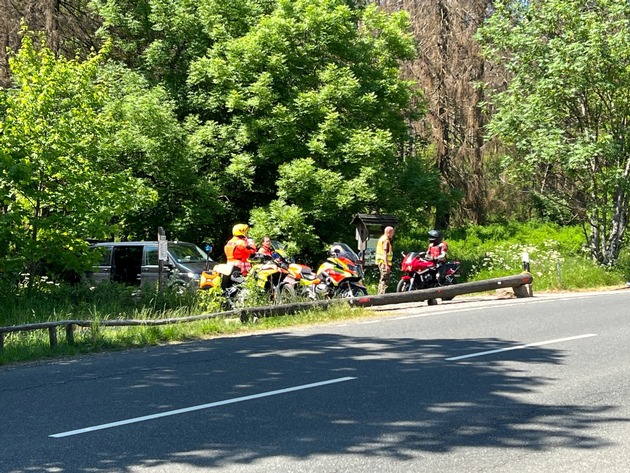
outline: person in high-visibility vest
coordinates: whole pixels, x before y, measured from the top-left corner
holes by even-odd
[[[391,272],[393,260],[393,247],[391,241],[394,235],[394,227],[389,226],[384,229],[384,233],[378,240],[376,248],[375,260],[380,272],[380,278],[378,288],[378,294],[385,294],[391,278]]]
[[[248,261],[249,257],[256,252],[256,247],[249,242],[247,236],[249,230],[249,226],[244,224],[238,224],[233,226],[233,236],[227,243],[224,248],[224,250],[227,260],[227,262],[233,264],[239,268],[243,275],[247,275],[248,271],[251,269],[251,265]]]

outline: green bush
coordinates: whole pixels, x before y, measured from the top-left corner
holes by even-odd
[[[510,222],[503,224],[498,223],[484,226],[470,226],[451,230],[445,233],[445,239],[449,246],[449,259],[461,261],[461,282],[480,280],[515,274],[523,270],[523,253],[527,252],[530,262],[530,270],[534,277],[534,285],[537,290],[578,289],[622,284],[630,275],[630,252],[624,251],[616,268],[604,268],[591,261],[588,256],[583,229],[579,226],[561,226],[550,223],[532,221],[526,223]],[[395,247],[397,253],[411,251],[424,251],[428,244],[426,231],[397,236]],[[400,261],[395,262],[395,268],[400,268]],[[395,272],[392,279],[398,276]]]
[[[617,263],[617,269],[624,277],[626,281],[630,280],[630,248],[625,247],[621,250]]]

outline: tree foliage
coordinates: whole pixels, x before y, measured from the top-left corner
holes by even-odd
[[[113,223],[122,220],[127,213],[151,201],[153,193],[123,165],[116,160],[114,137],[119,126],[106,108],[111,86],[98,77],[103,58],[102,54],[94,55],[86,61],[56,59],[48,48],[42,47],[38,50],[34,47],[32,35],[26,33],[21,48],[10,60],[15,87],[0,91],[0,219],[1,269],[5,271],[30,271],[31,276],[41,270],[42,264],[64,271],[78,270],[85,266],[86,238],[101,238],[114,230]]]
[[[103,23],[96,37],[108,40],[108,54],[89,55],[88,60],[56,58],[55,51],[26,42],[15,56],[11,80],[16,87],[3,92],[3,188],[12,190],[3,207],[7,252],[21,245],[12,233],[28,227],[33,246],[30,262],[53,260],[42,229],[48,216],[75,216],[70,239],[55,246],[61,251],[79,247],[82,238],[151,238],[157,226],[164,226],[171,238],[223,242],[234,223],[249,221],[265,232],[293,240],[297,250],[311,249],[340,238],[355,239],[350,223],[355,212],[397,213],[401,220],[416,221],[439,197],[438,175],[427,170],[425,155],[409,146],[409,126],[423,111],[412,82],[400,79],[400,63],[414,58],[415,50],[406,13],[387,14],[368,2],[345,0],[198,0],[83,0],[72,3],[84,13],[89,3]],[[26,162],[22,152],[42,162],[40,179],[27,185],[12,174],[17,162]],[[44,209],[29,208],[15,195],[27,188],[39,189]],[[63,207],[61,194],[74,192],[72,178],[90,190]],[[49,115],[37,102],[50,94]],[[21,124],[40,121],[44,128],[33,131]],[[58,172],[61,177],[53,195],[49,183]],[[29,95],[39,80],[45,95]],[[66,125],[59,122],[66,112],[77,122]],[[48,227],[63,228],[70,223],[59,220]],[[70,87],[68,83],[81,78],[81,86]],[[51,19],[62,12],[51,7]],[[20,99],[30,105],[18,111]]]
[[[617,259],[628,221],[628,200],[630,165],[628,123],[630,116],[630,4],[623,0],[546,0],[530,2],[507,1],[496,2],[496,12],[483,28],[480,37],[492,59],[504,65],[514,76],[506,91],[495,96],[497,112],[489,129],[514,149],[504,160],[514,177],[533,182],[536,194],[556,208],[561,204],[579,221],[586,225],[592,257],[602,263],[611,264]]]
[[[255,26],[238,36],[230,35],[215,43],[206,54],[192,63],[188,80],[191,100],[199,119],[199,127],[193,138],[206,159],[208,173],[213,174],[231,196],[230,205],[232,214],[245,220],[248,208],[266,209],[273,216],[277,209],[294,206],[300,207],[304,225],[325,241],[330,241],[340,222],[349,223],[353,214],[362,211],[396,211],[422,208],[435,193],[435,182],[427,178],[425,195],[399,186],[398,177],[412,167],[419,173],[424,172],[415,161],[402,155],[399,147],[408,140],[408,123],[412,115],[413,85],[400,79],[399,62],[413,57],[414,50],[405,14],[400,13],[389,16],[373,6],[355,10],[342,0],[282,1],[270,14],[261,16]]]

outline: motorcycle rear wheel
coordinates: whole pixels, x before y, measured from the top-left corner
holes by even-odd
[[[444,280],[438,281],[438,286],[440,286],[444,287],[452,285],[456,283],[452,277],[446,277]],[[455,296],[450,296],[452,297],[442,297],[441,299],[444,301],[448,301],[452,300]]]
[[[299,299],[297,295],[294,287],[290,285],[286,284],[280,287],[280,303],[283,304],[295,302]]]

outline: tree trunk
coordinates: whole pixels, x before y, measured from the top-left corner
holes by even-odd
[[[60,5],[60,0],[47,0],[44,6],[45,30],[48,48],[57,55],[58,55],[60,48],[59,27]]]
[[[487,208],[487,196],[483,166],[485,117],[480,105],[485,99],[485,89],[478,85],[497,75],[496,71],[486,68],[486,62],[474,37],[478,27],[488,13],[491,0],[428,0],[421,2],[414,0],[377,0],[376,3],[390,10],[404,9],[409,13],[419,52],[418,59],[406,65],[405,75],[419,84],[426,99],[428,112],[426,118],[414,125],[414,131],[432,142],[435,150],[435,165],[442,179],[444,193],[450,196],[455,189],[463,195],[461,203],[452,208],[442,206],[435,209],[435,225],[443,229],[453,222],[467,221],[482,224],[486,222]]]

